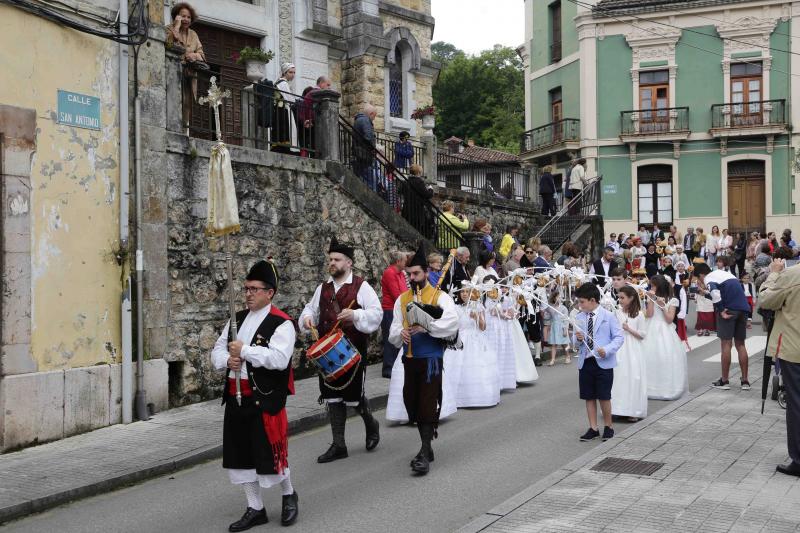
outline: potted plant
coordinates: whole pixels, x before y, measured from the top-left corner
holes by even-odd
[[[266,66],[274,57],[274,53],[270,50],[265,51],[259,48],[255,48],[247,46],[239,51],[232,54],[232,59],[239,64],[244,63],[246,70],[246,75],[249,80],[255,83],[260,81],[266,78]]]
[[[421,120],[424,129],[433,129],[435,126],[435,108],[432,104],[428,106],[418,108],[411,114],[411,118],[415,120]]]

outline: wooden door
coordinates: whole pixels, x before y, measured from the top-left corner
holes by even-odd
[[[728,212],[730,232],[764,231],[766,214],[765,205],[765,176],[753,176],[743,177],[729,177],[728,184]]]
[[[563,117],[562,108],[562,102],[559,94],[559,100],[551,102],[551,114],[553,125],[553,142],[559,142],[563,136],[563,123],[561,122]]]
[[[197,23],[192,26],[201,41],[210,71],[199,75],[198,80],[198,97],[208,93],[210,76],[216,76],[218,85],[231,90],[231,98],[225,99],[220,109],[220,119],[223,138],[227,144],[242,144],[242,139],[247,133],[242,131],[242,104],[241,89],[251,83],[246,79],[244,66],[236,63],[231,56],[246,46],[260,47],[260,38]],[[196,101],[193,108],[191,126],[193,136],[212,139],[215,128],[213,116],[208,106],[200,106]]]

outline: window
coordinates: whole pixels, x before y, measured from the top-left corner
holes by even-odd
[[[762,63],[739,63],[731,65],[731,120],[731,126],[750,126],[759,125],[763,122],[761,101],[762,97]]]
[[[669,74],[667,70],[641,72],[639,81],[640,115],[640,132],[656,132],[669,130],[669,114],[667,110],[669,106]]]
[[[638,168],[638,216],[639,224],[649,225],[658,224],[661,228],[672,224],[672,167],[668,165],[647,165]]]
[[[404,109],[403,102],[403,96],[404,90],[403,83],[402,52],[399,45],[395,49],[395,62],[389,66],[389,93],[390,117],[402,118]]]
[[[486,173],[486,180],[491,186],[494,191],[500,191],[501,187],[501,177],[500,173]]]
[[[562,58],[562,47],[561,16],[561,3],[560,0],[549,5],[549,13],[551,33],[550,58],[550,62],[553,63],[560,61]]]
[[[450,174],[446,176],[446,188],[458,190],[461,190],[461,178],[460,174]]]
[[[563,117],[562,94],[561,87],[550,90],[551,122],[553,123],[552,136],[552,142],[557,142],[561,140],[563,136],[563,126],[561,121]]]

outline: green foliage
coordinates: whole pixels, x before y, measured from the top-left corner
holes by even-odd
[[[468,56],[448,43],[436,42],[432,47],[434,59],[444,64],[433,90],[433,99],[437,112],[436,136],[441,140],[454,136],[464,139],[473,138],[477,145],[515,153],[519,151],[520,136],[524,131],[524,67],[514,49],[497,45],[491,50],[482,51],[479,56]]]

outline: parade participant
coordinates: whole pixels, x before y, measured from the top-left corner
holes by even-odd
[[[601,295],[596,285],[584,282],[575,292],[581,312],[576,316],[581,328],[575,332],[575,340],[579,345],[578,361],[580,398],[586,401],[586,411],[590,426],[586,433],[580,437],[580,441],[589,441],[601,436],[598,430],[597,411],[597,401],[599,401],[604,423],[602,438],[605,441],[613,437],[611,406],[611,392],[616,364],[616,354],[624,342],[623,331],[614,315],[600,306]]]
[[[617,319],[621,324],[624,331],[625,340],[617,355],[617,366],[614,372],[614,379],[611,396],[611,407],[612,415],[628,417],[633,422],[646,417],[648,402],[644,346],[642,342],[646,334],[646,324],[637,291],[632,286],[623,286],[618,291],[618,295],[620,307],[615,312]]]
[[[494,349],[498,359],[498,367],[500,378],[500,390],[516,390],[516,357],[514,347],[512,327],[511,323],[512,317],[503,306],[501,290],[499,287],[491,287],[485,295],[486,319],[487,323],[486,332],[488,342]],[[491,286],[499,281],[495,276],[488,276],[481,281]]]
[[[402,359],[405,377],[403,391],[404,402],[410,421],[417,424],[421,440],[421,448],[410,464],[413,471],[421,475],[427,474],[434,458],[431,442],[437,435],[439,408],[442,401],[442,384],[443,358],[447,339],[457,334],[459,322],[455,304],[449,296],[427,283],[426,271],[427,263],[422,244],[406,268],[411,280],[412,287],[401,295],[395,304],[393,322],[390,329],[390,341],[397,347],[402,349]],[[441,315],[436,319],[424,309],[428,306],[441,309]]]
[[[688,295],[686,290],[676,276],[675,280],[673,283],[673,293],[679,301],[679,306],[675,320],[675,328],[679,338],[683,342],[686,347],[687,351],[691,349],[688,340],[688,335],[685,320],[688,313]]]
[[[709,336],[712,331],[716,333],[716,316],[713,303],[706,295],[710,294],[709,290],[702,277],[698,275],[696,277],[696,296],[695,300],[696,306],[696,322],[695,329],[698,336]],[[694,275],[698,273],[698,269],[706,268],[708,266],[703,263],[696,263]]]
[[[548,341],[550,348],[550,359],[546,366],[554,366],[557,354],[558,348],[561,347],[565,350],[565,364],[571,364],[571,358],[567,348],[569,342],[568,331],[569,321],[568,310],[561,301],[561,297],[559,291],[553,291],[548,298],[549,305],[544,311],[548,316],[550,327]]]
[[[617,268],[612,270],[610,274],[612,282],[612,286],[610,292],[612,297],[614,298],[615,302],[619,302],[619,292],[621,288],[627,286],[627,271],[621,268]]]
[[[506,293],[502,300],[502,307],[506,316],[510,317],[512,345],[514,350],[515,362],[515,378],[518,383],[530,384],[538,380],[538,373],[533,359],[531,350],[527,343],[524,331],[519,320],[520,314],[520,304],[518,298],[510,294]],[[527,310],[527,301],[524,306]]]
[[[283,495],[281,525],[291,525],[298,517],[298,497],[292,486],[288,461],[288,421],[285,407],[287,396],[295,393],[291,362],[295,341],[295,328],[290,318],[271,303],[278,287],[278,276],[273,264],[265,261],[259,261],[250,269],[243,287],[246,300],[247,309],[236,314],[237,331],[236,340],[231,340],[229,334],[230,322],[225,326],[212,351],[211,357],[214,368],[227,370],[222,402],[225,406],[223,437],[223,468],[227,469],[231,483],[242,486],[247,498],[247,509],[240,519],[229,526],[231,532],[243,531],[268,522],[260,490],[280,483]],[[236,372],[240,373],[241,406],[236,398]]]
[[[499,374],[497,362],[497,356],[493,349],[488,343],[484,332],[486,328],[486,319],[483,305],[478,301],[471,301],[470,296],[471,288],[468,286],[460,291],[460,300],[462,304],[457,307],[459,318],[459,338],[463,344],[461,355],[461,370],[456,392],[456,402],[458,408],[472,407],[487,407],[496,405],[500,402]],[[446,366],[445,380],[447,380],[451,368]]]
[[[321,464],[348,457],[345,436],[347,406],[354,407],[364,421],[366,430],[366,449],[371,452],[378,444],[380,439],[378,421],[372,416],[364,389],[366,358],[369,334],[379,329],[383,315],[380,300],[372,287],[361,278],[352,273],[354,251],[352,247],[339,243],[334,235],[331,241],[328,253],[328,271],[330,275],[328,281],[318,286],[311,300],[305,307],[299,319],[300,331],[306,333],[312,331],[316,327],[321,337],[333,330],[336,325],[340,326],[345,336],[361,354],[361,361],[341,377],[330,383],[319,377],[321,398],[326,400],[333,438],[333,442],[327,451],[316,459]]]
[[[688,375],[686,351],[674,328],[674,320],[681,304],[678,299],[674,298],[671,281],[660,274],[651,278],[645,314],[647,321],[647,336],[645,340],[645,352],[649,357],[646,365],[648,398],[660,400],[673,400],[682,396],[688,389]]]

